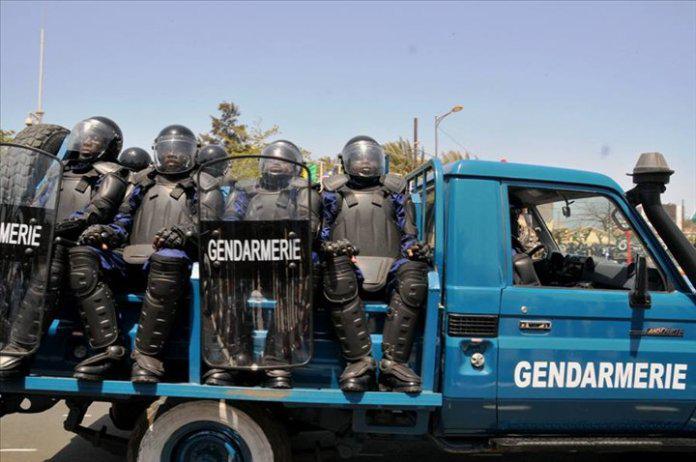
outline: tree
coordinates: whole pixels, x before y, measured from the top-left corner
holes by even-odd
[[[11,130],[4,130],[0,129],[0,142],[10,142],[14,139],[15,131]]]
[[[399,140],[394,142],[388,142],[383,144],[384,149],[389,157],[390,172],[405,175],[412,171],[420,165],[420,161],[414,154],[414,148],[410,141],[399,137]]]

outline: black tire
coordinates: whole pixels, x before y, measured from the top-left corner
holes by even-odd
[[[29,187],[33,187],[45,174],[45,168],[36,168],[38,164],[42,167],[48,166],[46,162],[37,163],[33,157],[23,157],[20,162],[4,163],[0,169],[0,185],[2,185],[2,195],[9,197],[19,197],[26,192]],[[58,125],[46,124],[39,124],[26,127],[17,134],[12,141],[14,143],[43,150],[51,154],[56,155],[70,130]]]
[[[168,462],[163,453],[166,446],[172,444],[172,438],[176,431],[187,425],[198,422],[209,422],[232,429],[241,439],[254,462],[292,462],[290,440],[282,425],[275,420],[269,411],[258,406],[231,404],[224,401],[197,400],[177,403],[170,400],[160,399],[144,412],[132,433],[128,445],[127,458],[128,462],[144,462],[157,461]]]

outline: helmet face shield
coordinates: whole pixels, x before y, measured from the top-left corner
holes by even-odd
[[[343,151],[342,156],[345,170],[348,175],[366,178],[374,177],[378,177],[384,174],[385,168],[385,153],[381,146],[377,144],[365,141],[358,141],[347,146]]]
[[[302,156],[299,150],[294,146],[289,143],[281,142],[277,142],[269,145],[261,152],[262,156],[272,157],[260,159],[260,170],[263,175],[282,177],[298,176],[302,167],[292,162],[302,163]]]
[[[188,139],[166,139],[156,142],[154,146],[155,156],[155,168],[161,173],[171,174],[182,173],[190,170],[194,167],[197,144],[195,141]]]
[[[73,129],[70,134],[66,149],[67,153],[66,158],[76,158],[83,161],[94,161],[102,157],[112,143],[118,136],[114,128],[96,119],[88,119],[78,123]]]

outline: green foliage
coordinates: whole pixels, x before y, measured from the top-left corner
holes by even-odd
[[[383,144],[384,149],[389,157],[389,169],[391,173],[406,175],[420,165],[420,159],[415,157],[415,151],[410,141],[399,137],[399,141],[388,142]]]
[[[15,131],[11,130],[4,130],[0,129],[0,142],[10,142],[14,139]]]

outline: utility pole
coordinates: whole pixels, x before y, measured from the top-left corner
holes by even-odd
[[[413,127],[414,133],[413,137],[414,141],[413,146],[413,163],[414,169],[418,161],[418,148],[419,144],[418,137],[418,118],[414,116],[413,123]]]
[[[31,112],[25,120],[26,126],[42,123],[42,119],[44,114],[42,103],[43,95],[44,67],[45,32],[42,24],[40,32],[39,74],[38,79],[38,96],[37,109],[35,112]]]

